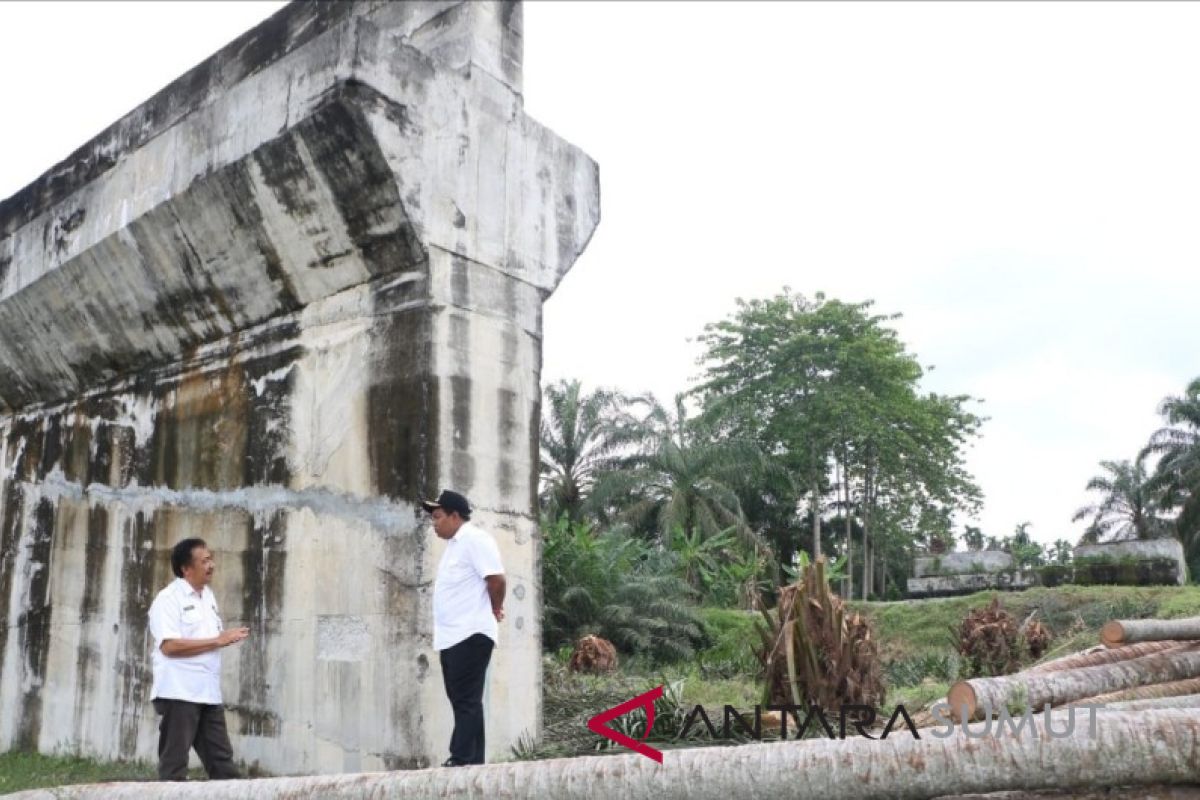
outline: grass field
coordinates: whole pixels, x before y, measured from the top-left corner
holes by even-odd
[[[26,753],[9,752],[0,754],[0,795],[29,789],[42,788],[72,784],[120,781],[150,781],[156,778],[155,765],[135,762],[103,763],[75,757],[57,757]],[[203,772],[192,772],[193,777],[203,777]]]

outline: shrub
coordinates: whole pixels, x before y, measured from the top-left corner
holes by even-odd
[[[544,593],[543,646],[550,652],[590,634],[605,638],[626,654],[645,654],[656,660],[667,662],[691,658],[702,639],[699,614],[691,602],[695,592],[676,574],[670,553],[656,550],[642,540],[617,532],[594,533],[586,523],[572,523],[564,518],[555,523],[543,525],[543,589]]]

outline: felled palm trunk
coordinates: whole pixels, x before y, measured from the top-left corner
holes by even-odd
[[[1192,641],[1200,640],[1200,617],[1170,620],[1114,620],[1105,624],[1101,630],[1101,640],[1106,646],[1113,647],[1140,642],[1159,641],[1165,640]]]
[[[1114,663],[1177,648],[1181,644],[1173,641],[1156,641],[1134,644],[1107,649],[1102,644],[1084,651],[1059,658],[1029,668],[1026,672],[1039,673],[1075,669]]]
[[[1093,736],[1088,725],[1078,725],[1069,737],[968,738],[959,731],[947,739],[893,735],[886,739],[806,740],[734,747],[666,751],[662,765],[639,754],[561,759],[415,771],[180,784],[150,783],[71,787],[16,796],[21,800],[146,800],[153,798],[223,800],[270,800],[274,798],[476,798],[493,797],[611,799],[702,800],[733,797],[820,798],[824,800],[910,800],[970,793],[1181,784],[1195,782],[1200,761],[1200,718],[1187,711],[1163,710],[1137,713],[1111,712],[1098,722]]]
[[[1200,709],[1200,694],[1189,694],[1178,696],[1171,696],[1114,703],[1109,705],[1109,709],[1128,711],[1137,711],[1167,708],[1177,708]]]
[[[1123,661],[1078,669],[1036,673],[1023,672],[1007,676],[975,679],[954,683],[946,697],[956,715],[964,704],[970,719],[980,718],[985,708],[995,712],[1014,703],[1030,706],[1037,710],[1048,704],[1055,706],[1122,690],[1179,680],[1200,677],[1200,650],[1189,648],[1162,652]]]
[[[1076,702],[1092,704],[1104,704],[1177,697],[1200,693],[1200,677],[1136,687],[1131,689],[1108,693]]]

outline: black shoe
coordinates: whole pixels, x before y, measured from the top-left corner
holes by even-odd
[[[468,766],[467,762],[461,761],[453,757],[449,757],[446,761],[442,763],[441,767],[453,767]]]

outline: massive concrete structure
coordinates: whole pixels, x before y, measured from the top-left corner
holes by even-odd
[[[489,757],[502,756],[523,731],[535,732],[540,718],[539,543],[534,516],[542,303],[587,244],[600,216],[597,164],[523,113],[521,8],[517,3],[373,2],[293,4],[197,66],[0,206],[0,668],[0,748],[82,753],[103,758],[154,758],[157,722],[151,704],[146,609],[155,592],[170,581],[169,548],[182,536],[201,535],[219,558],[215,589],[228,623],[249,625],[252,639],[225,652],[224,689],[237,756],[276,774],[420,767],[444,757],[452,722],[431,640],[430,584],[441,548],[415,501],[448,485],[469,494],[500,544],[509,574],[509,602],[486,698]]]

